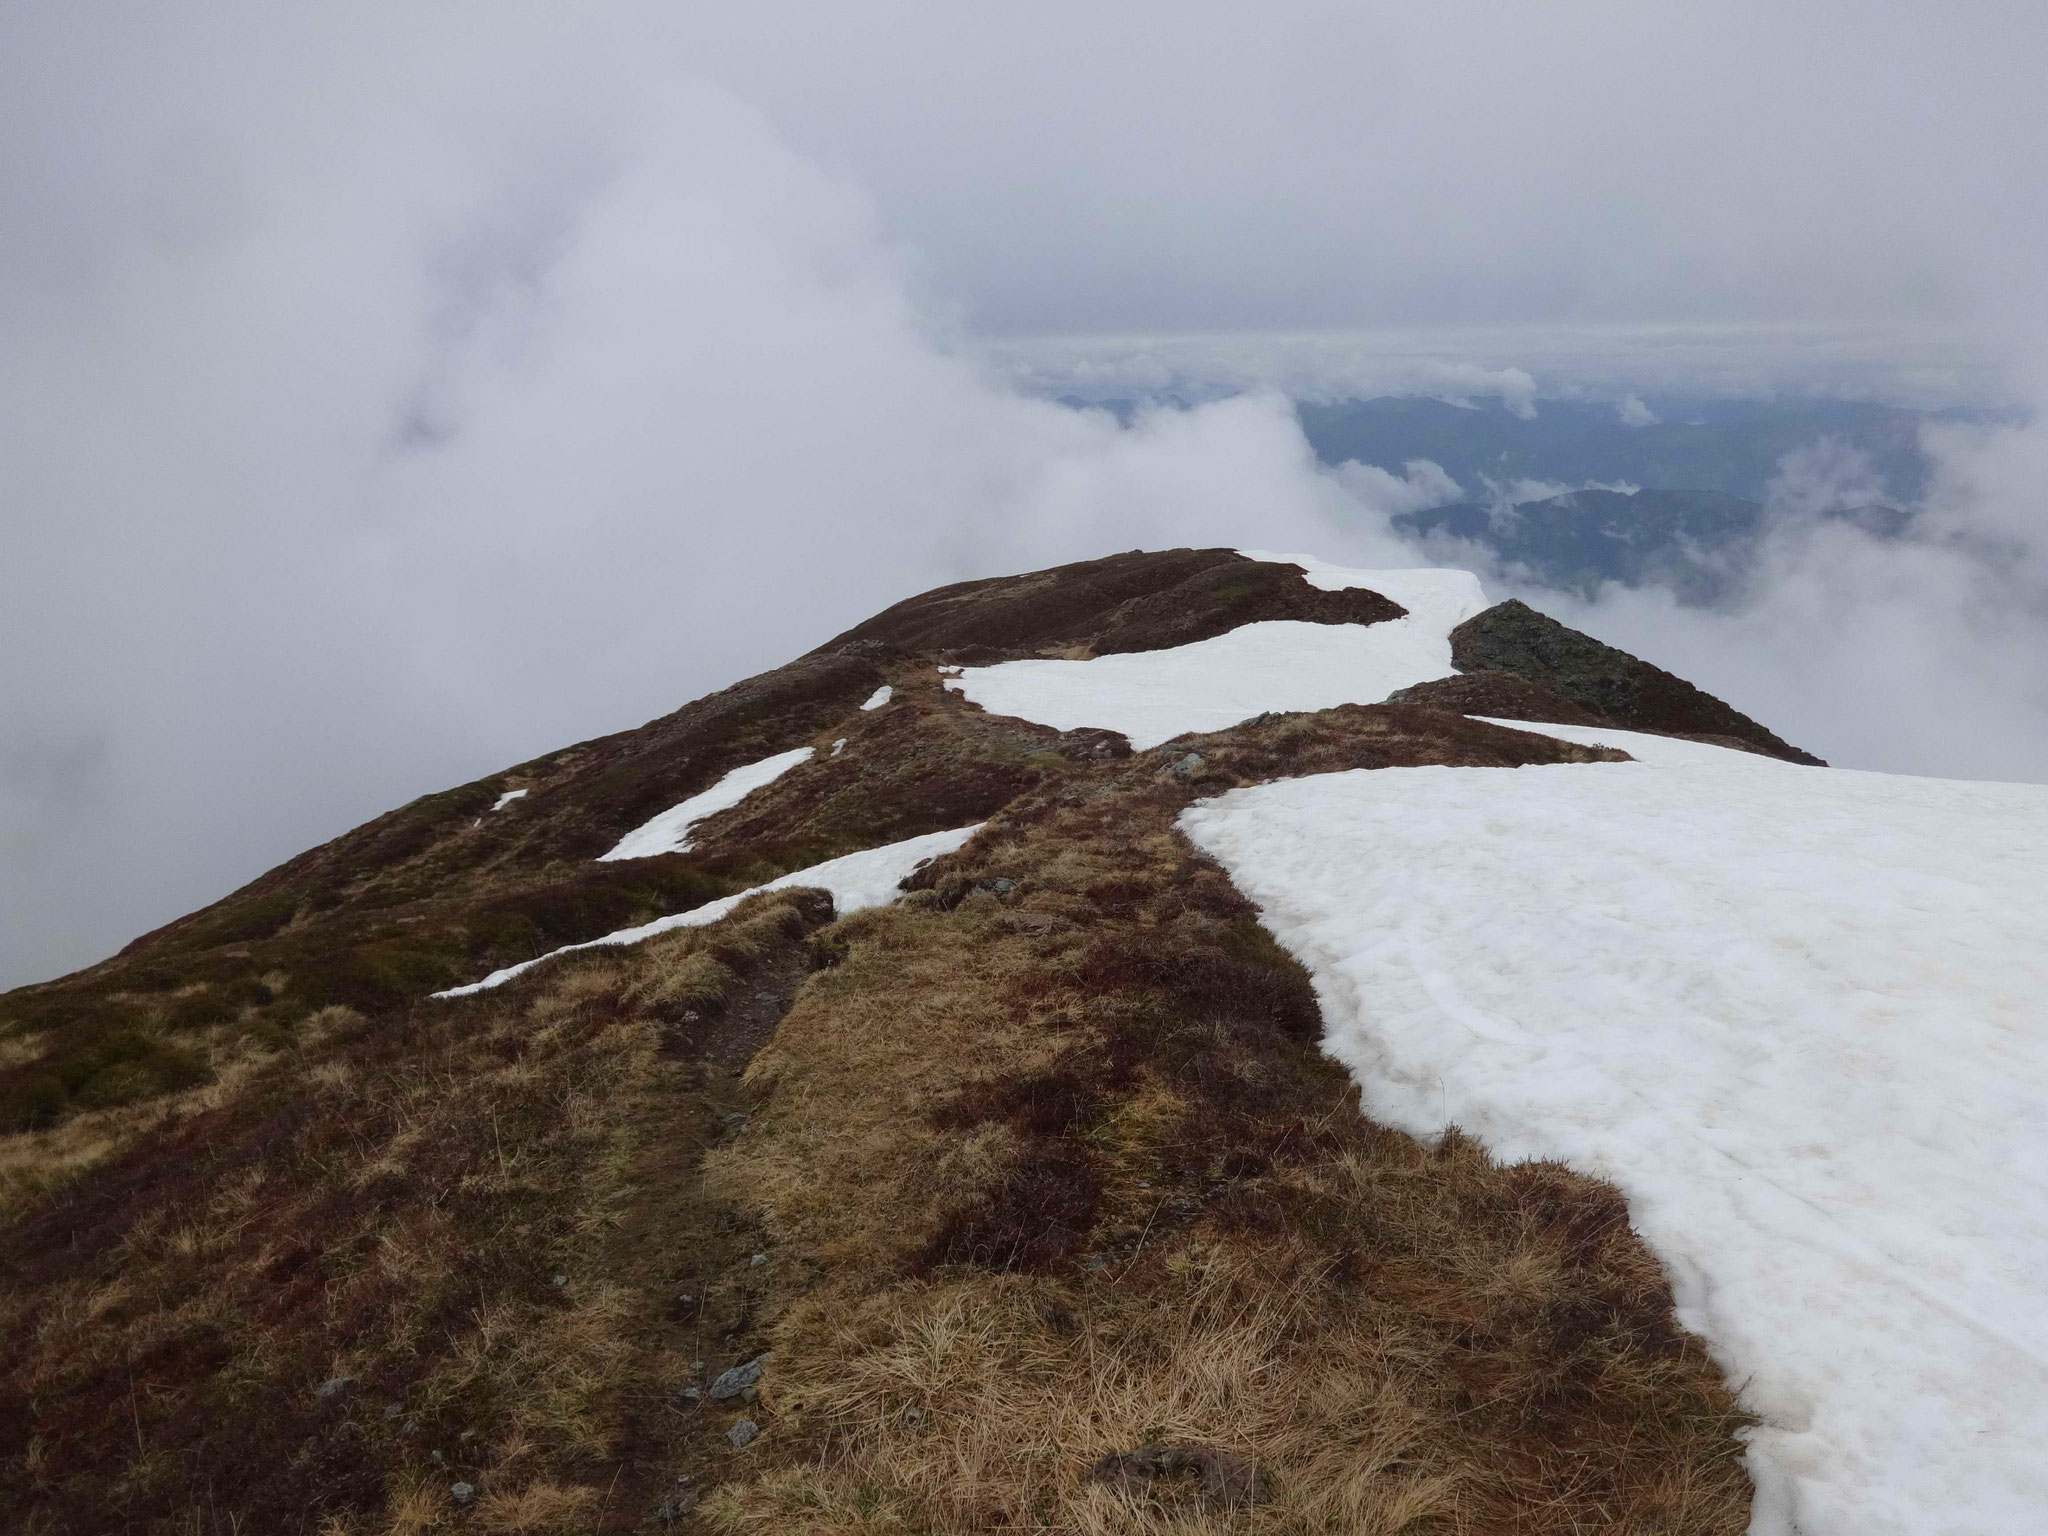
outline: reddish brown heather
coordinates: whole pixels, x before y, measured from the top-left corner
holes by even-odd
[[[942,689],[932,655],[1070,654],[1208,633],[1254,617],[1344,618],[1288,569],[1186,550],[930,594],[847,642],[650,724],[417,803],[313,852],[89,972],[0,1000],[0,1525],[36,1533],[746,1530],[1735,1531],[1746,1515],[1735,1409],[1609,1189],[1551,1166],[1498,1167],[1456,1133],[1430,1148],[1365,1122],[1345,1076],[1322,1055],[1314,991],[1225,878],[1172,830],[1190,797],[1285,775],[1436,762],[1514,768],[1602,755],[1414,703],[1272,717],[1133,757],[1118,737],[991,718]],[[542,966],[505,989],[451,1005],[427,990],[846,851],[992,816],[992,827],[897,907],[835,922],[814,893],[753,902],[720,924]],[[741,762],[808,743],[814,759],[703,827],[690,854],[593,866],[620,832]],[[753,1397],[706,1397],[718,1370],[765,1354]],[[1505,714],[1559,706],[1489,683]],[[725,1432],[744,1415],[760,1436],[736,1451]],[[871,714],[857,706],[883,680],[897,698]]]

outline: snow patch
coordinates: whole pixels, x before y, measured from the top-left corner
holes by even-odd
[[[1374,591],[1395,601],[1428,624],[1448,630],[1489,606],[1477,577],[1465,570],[1434,568],[1374,570],[1338,566],[1309,555],[1240,549],[1234,552],[1250,560],[1300,566],[1308,585],[1328,592],[1361,588]]]
[[[733,769],[706,790],[661,813],[625,835],[612,849],[599,857],[599,861],[633,859],[686,851],[692,846],[689,834],[695,824],[737,804],[753,791],[768,784],[814,755],[814,749],[806,746]]]
[[[1483,590],[1470,572],[1447,570],[1362,571],[1325,565],[1311,557],[1255,555],[1310,566],[1309,580],[1326,590],[1367,586],[1409,609],[1406,617],[1371,625],[1321,624],[1287,620],[1256,622],[1191,645],[1082,660],[1022,660],[963,670],[944,684],[994,714],[1018,717],[1063,730],[1097,726],[1122,732],[1141,751],[1181,734],[1225,729],[1262,712],[1317,710],[1348,703],[1377,703],[1399,689],[1452,674],[1449,631],[1488,605]]]
[[[1474,715],[1467,718],[1587,746],[1608,746],[1627,752],[1639,762],[1664,767],[1715,767],[1730,775],[1747,771],[1811,773],[1813,768],[1737,748],[1615,728],[1580,726]]]
[[[883,684],[859,707],[864,711],[870,711],[880,708],[889,703],[893,695],[893,689],[891,685]]]
[[[480,981],[431,994],[436,998],[460,998],[494,988],[559,955],[600,947],[633,945],[671,930],[708,925],[724,917],[749,897],[764,892],[801,887],[819,887],[831,893],[838,916],[894,902],[902,881],[931,859],[956,851],[982,827],[977,825],[933,833],[830,860],[685,912],[553,950],[544,955],[495,971]]]
[[[514,801],[527,795],[529,791],[524,787],[503,792],[497,799],[491,808],[494,813],[503,809]]]
[[[1506,726],[1630,751],[1635,763],[1350,771],[1241,789],[1187,810],[1180,824],[1264,910],[1265,922],[1314,975],[1333,1053],[1354,1072],[1372,1116],[1424,1136],[1459,1124],[1504,1159],[1557,1158],[1616,1183],[1674,1282],[1682,1322],[1704,1336],[1762,1424],[1750,1436],[1755,1531],[1827,1536],[2042,1529],[2048,1514],[2048,1178],[2048,787],[1947,781],[1803,767],[1725,748],[1624,731],[1500,720]]]
[[[838,738],[833,742],[830,756],[835,758],[842,754],[843,749],[847,742],[847,738]]]

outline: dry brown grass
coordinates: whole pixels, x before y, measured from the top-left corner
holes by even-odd
[[[1312,991],[1222,876],[1171,830],[1186,798],[1255,777],[1402,762],[1554,761],[1578,749],[1421,710],[1353,710],[1264,722],[1196,744],[1208,764],[1190,785],[1149,759],[1045,762],[992,830],[904,902],[821,930],[813,893],[753,902],[719,925],[566,959],[468,1003],[317,1011],[275,1047],[223,1025],[211,1084],[0,1142],[32,1174],[0,1242],[0,1528],[57,1531],[381,1533],[665,1529],[701,1491],[700,1518],[726,1531],[1735,1531],[1747,1511],[1730,1399],[1698,1347],[1675,1329],[1662,1279],[1610,1191],[1551,1167],[1498,1168],[1458,1136],[1430,1149],[1365,1123],[1344,1075],[1322,1056]],[[926,691],[867,727],[875,761],[928,768],[981,795],[1041,744]],[[1117,1490],[1084,1476],[1097,1457],[1150,1442],[1213,1444],[1256,1462],[1273,1494],[1257,1507],[1209,1508],[1191,1481]],[[759,1400],[711,1404],[679,1390],[767,1350]],[[737,1453],[723,1431],[744,1412],[764,1431]],[[819,781],[824,828],[847,786]],[[356,1389],[324,1400],[312,1389],[340,1375]]]
[[[708,1508],[722,1531],[1740,1531],[1749,1498],[1733,1433],[1743,1421],[1705,1353],[1672,1323],[1668,1290],[1612,1190],[1549,1165],[1500,1168],[1456,1134],[1430,1149],[1364,1122],[1344,1076],[1315,1050],[1320,1031],[1305,979],[1266,939],[1223,877],[1170,830],[1187,791],[1138,764],[1113,794],[1078,786],[1020,803],[916,901],[837,925],[846,963],[809,984],[748,1077],[769,1099],[739,1142],[712,1154],[713,1184],[772,1233],[783,1263],[760,1439]],[[1099,1457],[1150,1442],[1218,1445],[1259,1465],[1273,1496],[1255,1507],[1205,1507],[1194,1484],[1115,1491],[1084,1476]],[[1353,734],[1278,724],[1236,749],[1242,759],[1387,750],[1401,723],[1382,714]],[[987,892],[997,875],[1018,882],[1007,905]],[[1510,732],[1473,749],[1520,751]],[[1224,774],[1233,748],[1203,745]]]
[[[436,1003],[381,1025],[339,1008],[308,1021],[293,1059],[250,1059],[178,1102],[132,1107],[126,1149],[73,1180],[72,1192],[8,1233],[10,1282],[0,1296],[1,1526],[38,1531],[328,1529],[370,1536],[446,1527],[512,1532],[593,1528],[610,1494],[633,1525],[705,1423],[675,1410],[692,1358],[721,1359],[734,1346],[701,1330],[728,1327],[743,1310],[743,1282],[703,1270],[740,1269],[753,1237],[704,1199],[693,1165],[734,1094],[670,1049],[664,1015],[684,974],[695,1006],[716,1012],[772,957],[801,955],[807,896],[753,902],[722,924],[679,934],[639,956],[598,952],[463,1009]],[[94,1116],[37,1135],[43,1175],[59,1141],[90,1161]],[[680,1273],[707,1299],[694,1333],[670,1315]],[[459,1479],[479,1489],[473,1508],[457,1511],[448,1490]],[[353,1377],[354,1390],[323,1400],[312,1389],[333,1377]],[[635,1247],[622,1235],[652,1226],[662,1241]],[[724,987],[702,985],[710,961]]]
[[[276,1053],[216,1030],[197,1043],[209,1062],[209,1080],[195,1087],[143,1101],[75,1113],[52,1127],[0,1136],[0,1221],[60,1194],[68,1185],[112,1161],[146,1137],[161,1134],[177,1124],[234,1102],[276,1059]],[[349,1015],[345,1009],[328,1013]]]

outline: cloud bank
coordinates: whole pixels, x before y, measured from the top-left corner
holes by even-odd
[[[1932,430],[1937,482],[1905,539],[1880,539],[1850,523],[1815,521],[1821,505],[1867,505],[1872,487],[1851,464],[1828,467],[1792,461],[1779,487],[1783,513],[1754,588],[1736,613],[1712,615],[1678,611],[1657,594],[1610,590],[1585,618],[1627,644],[1632,637],[1672,669],[1742,697],[1764,718],[1800,722],[1828,757],[1844,765],[1934,775],[2048,781],[2048,433],[2034,426]]]
[[[80,235],[88,262],[9,272],[6,363],[0,372],[0,484],[10,554],[0,568],[0,982],[19,982],[87,961],[307,845],[408,798],[582,737],[629,726],[808,647],[899,597],[941,582],[1132,547],[1254,538],[1401,559],[1334,478],[1316,471],[1283,399],[1263,395],[1118,422],[1016,396],[939,342],[912,302],[905,264],[857,187],[796,155],[744,103],[709,83],[662,85],[595,113],[580,98],[504,110],[499,94],[445,89],[437,113],[364,118],[344,107],[359,79],[328,106],[198,131],[173,174],[222,177],[215,201],[197,210],[114,199],[105,223]],[[302,144],[251,143],[282,123],[303,130]]]
[[[372,813],[579,737],[628,726],[812,644],[897,597],[938,582],[1144,545],[1239,542],[1405,564],[1383,515],[1445,493],[1420,467],[1318,471],[1280,395],[1401,387],[1537,410],[1547,381],[1617,403],[1659,391],[1858,390],[1878,371],[1899,400],[1980,396],[1989,377],[2040,400],[2043,99],[2032,78],[2048,15],[2017,5],[1933,17],[1912,6],[1477,6],[1058,4],[999,15],[940,5],[554,8],[520,4],[319,8],[21,0],[0,18],[0,864],[0,986],[76,966]],[[2011,429],[1944,440],[1938,492],[1903,545],[1793,518],[1746,609],[1710,616],[1618,591],[1571,619],[1697,679],[1820,752],[1873,766],[2043,777],[2043,437]],[[1062,374],[1207,382],[1196,409],[1116,420],[1035,399]],[[1841,466],[1787,467],[1816,496]]]

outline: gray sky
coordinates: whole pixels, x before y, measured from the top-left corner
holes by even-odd
[[[1399,563],[1369,482],[1319,473],[1278,397],[1255,395],[1122,430],[1018,394],[1019,360],[1165,348],[1252,388],[1335,367],[1421,389],[1459,378],[1734,388],[1827,387],[1914,399],[1975,394],[2032,407],[2048,374],[2040,266],[2048,110],[2034,80],[2048,21],[2038,5],[1783,4],[865,6],[14,4],[0,11],[0,986],[65,970],[410,796],[663,712],[935,582],[1135,546],[1235,540]],[[1947,442],[1927,539],[1889,550],[1846,535],[1789,537],[1752,605],[1735,616],[1678,612],[1654,594],[1611,593],[1583,622],[1691,676],[1825,755],[1907,771],[2048,778],[2048,551],[2040,511],[2048,447],[2032,429]]]

